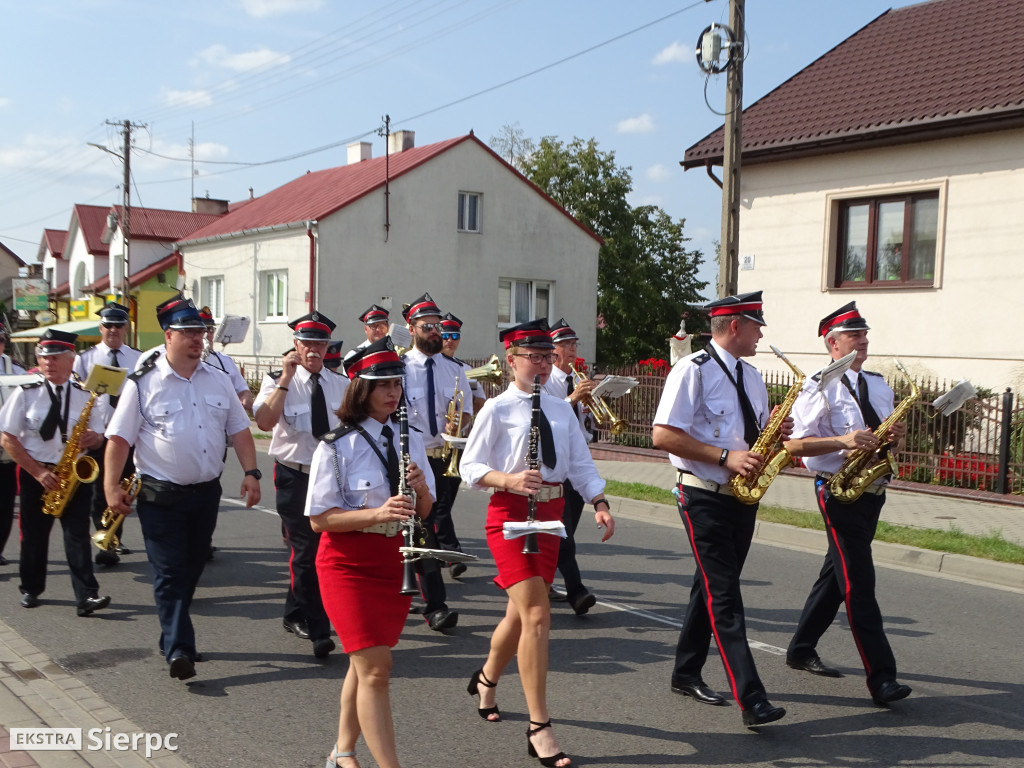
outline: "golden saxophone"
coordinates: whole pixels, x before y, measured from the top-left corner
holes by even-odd
[[[59,481],[58,489],[45,492],[42,498],[42,511],[57,518],[61,517],[67,504],[81,483],[90,483],[95,481],[99,474],[99,468],[96,460],[82,452],[81,441],[88,427],[89,418],[97,396],[95,392],[90,392],[90,397],[80,414],[66,445],[60,460],[53,470]],[[70,382],[68,395],[70,398]]]
[[[745,504],[756,504],[762,499],[769,486],[783,469],[789,466],[792,461],[791,453],[782,446],[781,425],[792,409],[805,380],[805,375],[776,348],[772,345],[771,350],[793,371],[794,380],[783,401],[772,415],[750,450],[762,456],[763,463],[757,472],[750,473],[745,477],[738,474],[729,479],[729,484],[736,499]]]
[[[120,544],[119,538],[116,533],[125,516],[115,512],[108,506],[102,514],[101,523],[104,529],[96,532],[92,537],[93,543],[100,549],[106,551],[114,551]],[[141,488],[141,479],[136,473],[122,480],[120,484],[121,489],[127,494],[126,502],[129,506],[133,503]]]
[[[456,378],[454,394],[448,405],[446,416],[448,427],[445,433],[453,437],[461,437],[462,419],[464,399],[464,394],[459,388],[458,378]],[[445,441],[442,451],[442,459],[449,459],[449,464],[444,473],[444,477],[460,477],[459,468],[459,449],[454,447],[450,442]]]
[[[891,450],[894,441],[887,437],[893,426],[904,419],[913,405],[920,397],[920,389],[916,382],[911,378],[900,361],[894,360],[896,367],[910,385],[910,393],[873,432],[879,439],[879,444],[876,450],[852,450],[847,456],[842,466],[828,481],[829,490],[832,496],[842,503],[850,503],[859,499],[866,489],[883,476],[888,474],[899,475],[899,469]]]

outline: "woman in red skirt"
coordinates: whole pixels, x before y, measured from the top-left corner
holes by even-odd
[[[509,595],[506,613],[492,636],[490,652],[485,665],[472,676],[468,689],[471,695],[480,694],[479,716],[493,722],[501,718],[495,702],[495,687],[509,661],[516,655],[531,723],[527,732],[529,753],[548,768],[571,766],[571,759],[561,751],[551,728],[546,699],[550,613],[548,592],[555,573],[560,540],[558,535],[537,534],[538,554],[522,554],[523,538],[505,539],[502,525],[526,520],[530,496],[537,496],[536,521],[560,521],[563,509],[562,484],[566,479],[594,506],[597,525],[605,529],[603,542],[612,536],[615,526],[603,493],[605,483],[599,476],[570,403],[542,392],[539,447],[540,470],[527,470],[534,376],[539,376],[542,385],[550,375],[555,356],[546,318],[509,328],[500,334],[515,379],[504,393],[487,401],[477,416],[460,464],[461,477],[474,488],[494,490],[489,504],[486,528],[488,545],[497,564],[498,575],[494,582]]]
[[[398,493],[399,428],[391,419],[401,400],[404,366],[388,336],[362,349],[345,364],[350,383],[338,412],[341,426],[324,436],[313,457],[305,512],[314,530],[322,534],[316,564],[324,606],[351,662],[342,689],[338,737],[327,764],[328,768],[358,766],[354,749],[360,732],[380,768],[399,768],[389,694],[391,647],[397,644],[412,598],[401,594],[403,566],[399,548],[403,542],[401,523],[417,513],[421,518],[429,514],[435,492],[432,473],[424,473],[419,467],[429,465],[417,433],[409,434],[409,466],[405,482],[416,492],[415,501]]]

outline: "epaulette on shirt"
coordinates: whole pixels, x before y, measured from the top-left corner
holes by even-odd
[[[271,371],[267,373],[268,377],[275,381],[279,379],[283,373],[283,370],[279,370],[275,371]]]
[[[707,352],[704,352],[691,359],[692,363],[698,366],[702,365],[712,358]]]
[[[42,386],[44,381],[41,377],[38,381],[31,382],[20,385],[23,390],[30,390]]]
[[[349,425],[342,425],[324,434],[320,439],[324,442],[330,444],[353,431],[355,431],[356,427]]]
[[[443,357],[451,361],[462,364],[460,363],[463,361],[461,361],[456,358],[452,356],[450,356],[442,352],[442,357]]]
[[[444,355],[446,357],[461,365],[465,366],[469,365],[466,362],[454,356],[448,357],[450,356]]]
[[[70,385],[79,390],[83,391],[87,391],[79,380],[73,378],[69,381]]]
[[[818,372],[811,377],[812,381],[816,382],[820,382],[821,376],[821,372]]]
[[[157,359],[160,357],[160,352],[155,352],[144,361],[140,368],[127,376],[128,379],[137,382],[140,378],[153,370],[156,366]]]
[[[884,378],[884,376],[880,373],[866,370],[862,370],[861,373],[885,379]]]

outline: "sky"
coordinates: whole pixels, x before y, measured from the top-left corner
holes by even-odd
[[[715,285],[714,244],[721,230],[721,191],[700,169],[684,172],[679,164],[686,149],[723,124],[726,75],[704,76],[694,59],[698,36],[710,23],[728,24],[729,0],[372,0],[362,3],[332,0],[0,0],[5,35],[0,86],[0,241],[27,262],[34,263],[44,228],[67,229],[74,204],[109,205],[121,202],[122,160],[89,144],[122,154],[121,121],[133,122],[131,205],[189,211],[193,195],[236,201],[267,192],[306,172],[345,164],[347,143],[372,140],[374,158],[384,154],[383,115],[390,115],[392,130],[414,130],[417,147],[473,131],[486,143],[511,124],[529,138],[593,139],[633,175],[632,204],[655,204],[684,223],[689,247],[705,254],[701,277]],[[888,9],[913,4],[907,0],[747,0],[743,103],[747,107]],[[196,164],[189,162],[193,134]]]

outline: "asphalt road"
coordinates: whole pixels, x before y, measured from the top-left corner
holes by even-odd
[[[744,591],[750,640],[771,700],[790,712],[784,720],[757,733],[741,727],[739,708],[701,706],[668,691],[671,661],[694,566],[680,528],[620,517],[614,539],[602,545],[586,514],[578,538],[584,577],[601,602],[587,617],[578,618],[563,604],[554,605],[548,699],[562,747],[584,766],[1024,766],[1024,598],[1021,594],[880,567],[879,596],[904,683],[914,686],[914,696],[886,711],[871,705],[851,635],[838,621],[820,647],[822,656],[848,673],[842,680],[818,678],[786,668],[782,654],[822,555],[754,544],[745,570]],[[17,607],[17,573],[4,568],[0,617],[64,667],[74,672],[137,725],[149,731],[179,732],[179,756],[195,768],[223,768],[236,765],[322,766],[335,735],[340,687],[348,663],[339,651],[324,663],[312,658],[311,645],[284,632],[279,621],[289,570],[273,502],[269,459],[259,455],[265,473],[263,510],[246,510],[231,500],[240,485],[240,472],[230,464],[215,542],[220,550],[204,574],[192,611],[205,660],[189,685],[171,679],[156,646],[158,634],[145,558],[141,552],[126,557],[118,568],[98,574],[102,593],[114,597],[110,608],[88,619],[75,618],[69,582],[54,538],[46,605],[31,611]],[[482,535],[486,495],[462,489],[455,515],[465,549],[482,557],[459,582],[449,582],[449,604],[461,612],[460,625],[446,636],[429,630],[420,617],[412,615],[394,656],[392,694],[402,764],[427,768],[538,765],[525,754],[526,710],[513,664],[498,691],[504,722],[492,725],[478,718],[464,686],[486,654],[490,632],[505,608]],[[713,652],[705,671],[708,684],[727,691],[721,663]],[[126,544],[142,549],[137,522],[129,518]],[[374,764],[363,744],[357,748],[364,768]]]

